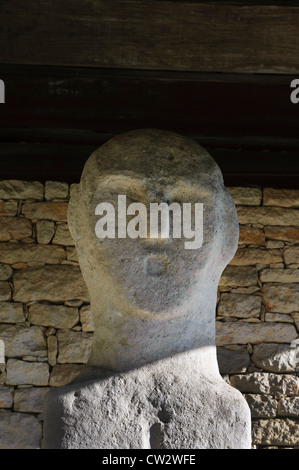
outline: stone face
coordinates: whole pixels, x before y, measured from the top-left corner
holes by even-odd
[[[90,354],[92,339],[92,335],[88,333],[75,332],[67,330],[60,330],[57,332],[58,348],[59,353],[58,356],[58,363],[87,363],[88,358]]]
[[[44,192],[44,185],[37,181],[33,182],[14,180],[4,180],[0,182],[0,199],[28,199],[43,200]]]
[[[295,264],[299,264],[299,246],[294,246],[290,247],[286,247],[283,254],[285,263],[287,265]]]
[[[82,277],[80,269],[76,266],[71,266],[64,265],[60,266],[46,266],[42,268],[37,268],[33,267],[17,271],[14,277],[14,300],[24,302],[46,300],[44,301],[61,302],[71,300],[80,299],[87,302],[89,301],[89,297],[87,289]]]
[[[242,318],[259,317],[261,309],[261,297],[256,295],[250,295],[230,293],[222,293],[220,301],[218,307],[218,315],[223,316],[228,316]]]
[[[31,413],[43,413],[44,409],[45,398],[50,388],[44,387],[40,388],[34,387],[33,388],[21,389],[16,389],[14,396],[14,409],[15,411]]]
[[[14,387],[4,386],[0,386],[0,408],[11,408],[13,404]]]
[[[49,385],[55,387],[63,386],[69,383],[76,378],[83,369],[84,365],[74,364],[58,364],[53,367],[50,378]]]
[[[272,207],[246,207],[240,206],[237,208],[238,214],[238,219],[240,224],[255,224],[260,223],[264,225],[283,226],[299,226],[299,211],[295,209],[288,208]]]
[[[37,242],[41,244],[49,244],[52,239],[54,235],[55,231],[55,224],[53,221],[49,220],[38,220],[36,224],[36,226]]]
[[[14,359],[8,359],[7,364],[7,374],[6,383],[10,385],[16,385],[27,384],[39,386],[47,386],[49,379],[49,368],[48,364],[39,362],[30,362]]]
[[[234,258],[230,263],[230,265],[243,266],[261,264],[269,265],[275,263],[279,263],[283,261],[282,256],[279,250],[266,250],[258,248],[239,248]]]
[[[297,283],[281,284],[283,283],[270,283],[268,284],[264,284],[262,289],[263,295],[263,300],[265,305],[266,311],[271,312],[285,313],[289,313],[294,312],[298,310],[299,300],[299,284]]]
[[[40,443],[42,436],[41,424],[39,422],[36,417],[28,414],[13,412],[6,410],[0,410],[0,436],[1,434],[0,448],[5,449],[36,449],[40,448]]]
[[[87,332],[92,332],[94,331],[94,327],[91,310],[90,305],[86,305],[88,306],[83,306],[80,310],[80,319],[82,326],[82,331]]]
[[[228,265],[225,269],[220,279],[219,286],[226,287],[226,286],[235,287],[243,286],[245,287],[252,286],[256,286],[258,282],[258,277],[256,268],[250,267],[234,266]]]
[[[246,372],[247,369],[250,363],[250,359],[249,354],[246,347],[242,346],[237,346],[234,348],[229,348],[217,347],[217,357],[219,368],[220,374],[229,374]]]
[[[64,182],[48,181],[45,184],[45,198],[46,200],[59,199],[65,199],[68,197],[69,189],[68,184]]]
[[[218,346],[230,344],[244,344],[251,343],[255,344],[267,342],[274,343],[272,342],[283,343],[289,343],[298,336],[294,326],[286,323],[277,324],[261,323],[233,322],[216,322],[216,341]]]
[[[30,219],[46,219],[56,221],[67,221],[67,214],[68,202],[41,202],[39,203],[28,203],[23,205],[22,212],[24,216]]]
[[[269,269],[265,269],[261,270],[259,274],[261,282],[265,283],[268,282],[273,283],[277,282],[282,283],[290,283],[295,282],[299,283],[299,269],[285,269],[271,268]]]
[[[255,345],[253,348],[252,360],[254,364],[263,369],[268,371],[280,373],[289,372],[296,372],[299,367],[299,344],[296,348],[289,344],[280,344],[270,343],[266,344]]]
[[[26,320],[25,319],[23,311],[23,306],[21,303],[13,302],[0,302],[0,323],[16,323],[23,322]]]
[[[0,280],[6,280],[10,279],[13,273],[13,272],[12,268],[8,265],[0,265]]]
[[[267,239],[270,239],[286,241],[294,243],[298,243],[299,241],[299,228],[290,226],[290,227],[273,226],[273,227],[269,226],[271,227],[265,227],[265,235]]]
[[[276,445],[280,446],[297,445],[299,440],[299,426],[298,421],[293,420],[289,419],[281,420],[283,419],[267,419],[265,420],[258,420],[253,422],[253,443],[257,445]]]
[[[5,281],[0,281],[0,301],[6,301],[11,299],[11,290],[9,282]]]
[[[54,239],[53,238],[53,243],[55,244],[67,246],[73,246],[74,244],[73,240],[69,231],[68,225],[66,224],[61,224],[57,226],[57,227]]]
[[[251,418],[275,418],[277,411],[277,400],[267,395],[251,394],[247,394],[245,397],[250,408],[251,412]]]
[[[227,188],[233,199],[235,204],[238,205],[242,205],[251,206],[249,205],[259,206],[261,202],[262,194],[262,190],[258,188],[242,187],[231,187]]]
[[[32,227],[31,223],[28,219],[19,217],[11,217],[0,217],[0,241],[8,241],[12,239],[19,240],[23,239],[32,235]]]
[[[254,372],[254,373],[243,375],[235,375],[231,377],[231,384],[239,390],[240,392],[248,394],[260,394],[271,395],[277,397],[284,395],[290,396],[294,396],[298,395],[299,383],[299,377],[287,374],[281,375],[270,373]]]
[[[52,335],[51,335],[47,338],[48,358],[48,362],[50,366],[55,366],[57,362],[58,346],[58,344],[56,336]]]
[[[60,247],[52,246],[47,246],[31,244],[9,243],[0,243],[0,262],[12,264],[18,262],[34,262],[36,261],[49,264],[59,264],[66,257],[64,249]]]
[[[266,311],[264,321],[269,322],[279,322],[294,323],[292,316],[288,314],[271,313],[267,312]]]
[[[17,214],[18,206],[18,202],[16,201],[10,201],[4,202],[0,201],[0,216],[14,216]]]
[[[278,416],[283,416],[299,418],[299,396],[294,396],[296,397],[284,397],[280,399],[278,406]]]
[[[67,307],[63,305],[54,305],[48,304],[37,303],[30,305],[29,310],[28,320],[31,324],[64,329],[72,328],[74,326],[78,323],[79,319],[78,309],[76,308]]]
[[[254,227],[248,226],[240,225],[239,230],[239,244],[242,245],[264,245],[265,243],[265,236],[264,232],[260,229]]]
[[[4,341],[5,347],[5,355],[9,357],[19,357],[27,355],[36,356],[46,356],[46,344],[44,336],[44,329],[40,327],[34,326],[31,327],[18,325],[0,325],[0,338]]]
[[[263,192],[263,205],[268,206],[292,207],[295,207],[299,208],[299,190],[287,189],[283,189],[265,188]]]

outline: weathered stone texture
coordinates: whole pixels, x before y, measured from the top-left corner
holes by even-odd
[[[73,240],[72,238],[67,224],[61,224],[57,226],[56,232],[53,240],[53,244],[68,246],[73,246],[74,244]]]
[[[295,209],[288,208],[272,207],[250,207],[240,206],[237,207],[239,223],[242,224],[255,224],[259,223],[264,225],[285,226],[299,226],[299,211]]]
[[[279,283],[271,283],[267,284],[264,284],[262,289],[263,295],[263,301],[267,312],[289,313],[294,312],[298,310],[299,300],[299,283],[291,283],[287,284]]]
[[[253,444],[260,445],[267,445],[290,446],[297,445],[299,441],[299,425],[298,421],[293,420],[289,419],[265,419],[261,420],[253,421]]]
[[[7,301],[11,299],[11,290],[9,282],[5,281],[0,281],[0,301]]]
[[[258,277],[256,269],[252,267],[234,266],[229,265],[225,269],[220,279],[219,286],[222,287],[228,287],[226,286],[235,287],[243,286],[245,287],[252,286],[256,286],[258,282]]]
[[[66,256],[65,251],[62,247],[54,246],[49,246],[33,244],[9,243],[0,243],[0,262],[11,264],[18,262],[40,262],[48,264],[59,264]]]
[[[57,332],[58,348],[59,353],[57,363],[87,363],[88,358],[90,354],[91,347],[92,341],[92,334],[88,333],[75,332],[67,330],[60,330]]]
[[[259,276],[262,283],[268,283],[266,282],[273,283],[291,283],[295,282],[299,283],[299,269],[292,269],[272,268],[267,268],[260,271]]]
[[[220,374],[229,374],[246,372],[247,369],[250,363],[250,357],[246,347],[244,346],[234,346],[236,347],[231,346],[230,348],[218,347],[217,350],[217,357],[219,368]]]
[[[267,206],[290,207],[299,208],[299,190],[291,189],[283,189],[265,188],[263,192],[263,206]]]
[[[28,199],[43,200],[44,194],[44,187],[42,183],[36,181],[32,182],[15,180],[4,180],[0,182],[0,199]]]
[[[276,226],[270,227],[272,226],[266,226],[265,229],[265,235],[267,239],[281,240],[293,243],[299,243],[299,227],[287,226],[286,227]]]
[[[17,385],[26,384],[40,386],[44,386],[48,385],[49,377],[49,367],[47,363],[35,362],[29,362],[16,359],[8,359],[7,364],[7,374],[6,383],[10,385]]]
[[[260,264],[268,265],[282,262],[283,260],[282,256],[279,250],[266,250],[258,248],[239,248],[236,254],[230,263],[230,265],[241,266],[253,265]]]
[[[218,307],[218,315],[223,316],[243,318],[258,317],[260,316],[261,306],[261,297],[256,295],[250,295],[230,293],[222,293],[220,301]]]
[[[14,387],[1,385],[0,388],[0,408],[8,408],[8,409],[12,407],[14,398]]]
[[[29,306],[29,311],[28,320],[31,324],[64,329],[71,328],[75,326],[79,320],[79,314],[77,308],[67,307],[63,305],[54,305],[43,303],[35,303]]]
[[[36,228],[37,242],[41,244],[49,244],[52,239],[54,235],[55,231],[55,224],[53,221],[49,220],[38,220],[36,224]]]
[[[8,241],[12,239],[19,240],[23,239],[32,235],[32,227],[31,223],[28,219],[19,217],[12,217],[8,216],[6,217],[2,216],[4,217],[0,217],[0,241]]]
[[[292,344],[280,344],[271,343],[267,344],[254,345],[253,349],[252,360],[254,364],[262,369],[267,370],[273,372],[281,373],[290,372],[296,372],[299,368],[299,345],[296,347],[292,347]]]
[[[12,268],[8,265],[0,265],[0,280],[6,280],[10,279],[13,273],[13,272]]]
[[[82,331],[85,332],[93,332],[94,330],[94,325],[91,310],[90,305],[86,305],[80,308],[80,319],[82,326]]]
[[[44,409],[45,398],[50,388],[44,387],[33,387],[31,388],[21,389],[17,389],[14,394],[14,411],[24,412],[29,413],[43,413]]]
[[[40,268],[29,268],[18,271],[14,277],[14,300],[23,302],[38,301],[43,300],[53,302],[61,302],[69,300],[78,299],[88,302],[89,298],[88,292],[79,268],[80,267],[63,265],[61,266],[47,266]]]
[[[262,193],[261,189],[257,188],[243,187],[228,187],[227,189],[231,195],[235,204],[237,205],[254,206],[259,206],[261,202],[262,194]]]
[[[41,424],[35,416],[23,413],[13,412],[6,410],[0,410],[0,434],[1,438],[0,445],[0,449],[36,449],[40,448],[40,443],[42,436]]]
[[[241,225],[240,224],[239,231],[239,245],[265,245],[265,235],[263,231],[261,229],[249,226]]]
[[[67,183],[63,182],[51,181],[47,181],[45,184],[45,198],[47,201],[55,199],[66,199],[68,198],[69,190],[69,186]]]
[[[50,386],[55,387],[66,385],[76,378],[83,369],[85,365],[81,364],[58,364],[53,367],[50,378],[49,383]]]
[[[25,320],[22,303],[12,302],[0,302],[0,323],[17,323],[24,322]]]
[[[216,342],[218,346],[230,344],[244,344],[251,343],[255,344],[267,342],[289,343],[298,336],[294,326],[286,323],[282,323],[270,324],[261,322],[259,323],[237,322],[216,322]]]
[[[299,388],[299,377],[288,374],[279,374],[259,372],[256,372],[244,375],[235,375],[231,377],[231,384],[241,392],[247,394],[262,394],[280,397],[283,395],[292,396],[297,396]]]
[[[245,397],[250,408],[251,412],[251,418],[275,418],[277,411],[277,400],[268,395],[252,394],[246,394]]]
[[[0,216],[14,216],[17,214],[18,206],[18,202],[16,201],[8,201],[6,202],[0,201]]]
[[[0,324],[0,338],[5,342],[5,355],[9,357],[21,357],[26,355],[37,356],[46,356],[46,344],[44,334],[45,329],[40,327],[34,326],[31,327],[18,325],[8,325]]]
[[[52,366],[56,365],[57,361],[58,348],[58,344],[56,336],[52,335],[51,335],[47,337],[48,356],[48,362],[50,366]]]
[[[24,216],[30,219],[46,219],[56,221],[67,221],[67,214],[68,202],[41,202],[39,203],[28,203],[23,205],[22,212]]]
[[[285,248],[283,253],[284,259],[286,265],[299,264],[299,246],[294,246],[290,247],[287,247]]]

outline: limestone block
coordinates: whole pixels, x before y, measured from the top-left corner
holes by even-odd
[[[92,335],[88,333],[75,332],[67,330],[59,330],[57,333],[58,347],[59,353],[57,363],[87,363],[90,353],[92,341]]]
[[[12,268],[8,265],[7,265],[3,264],[5,265],[0,265],[0,280],[4,281],[10,279],[13,273],[13,272]]]
[[[292,396],[298,396],[299,378],[293,375],[285,374],[284,375],[280,374],[257,372],[246,374],[247,375],[235,375],[231,377],[231,384],[241,392],[247,394],[261,394],[270,395],[275,397],[279,397],[283,395]]]
[[[70,261],[78,263],[78,259],[77,252],[75,248],[71,247],[68,246],[66,249],[67,256],[67,260]]]
[[[289,343],[298,336],[295,328],[293,325],[285,323],[281,323],[272,324],[260,322],[261,323],[235,322],[216,322],[216,341],[218,346],[232,344],[244,344],[251,343],[255,344],[267,342],[274,343],[272,342],[283,343]]]
[[[265,188],[263,191],[263,205],[266,206],[294,207],[299,208],[299,190],[291,189],[283,189]]]
[[[11,290],[9,282],[5,281],[0,281],[0,301],[6,301],[11,299]]]
[[[44,187],[41,183],[36,181],[32,182],[16,180],[4,180],[0,182],[0,199],[28,199],[43,200],[44,194]]]
[[[299,211],[295,209],[290,208],[272,207],[252,207],[239,206],[237,209],[238,215],[238,219],[240,224],[253,224],[260,223],[264,225],[277,226],[299,226]]]
[[[230,348],[218,347],[217,350],[217,357],[219,368],[220,373],[222,374],[245,373],[250,363],[250,358],[246,346],[234,346],[236,347],[231,346]]]
[[[295,312],[291,314],[292,317],[294,321],[298,331],[299,333],[299,313],[297,312]]]
[[[61,247],[55,246],[51,246],[32,244],[10,243],[0,243],[0,262],[12,264],[18,262],[40,262],[50,264],[59,264],[66,257],[64,249]]]
[[[278,407],[278,416],[283,416],[290,417],[299,418],[299,396],[295,396],[293,397],[283,397],[279,400]]]
[[[277,403],[278,403],[276,399],[268,395],[252,394],[246,394],[245,397],[250,408],[251,412],[251,418],[275,418],[277,411]]]
[[[292,247],[287,247],[285,248],[283,253],[284,259],[286,265],[297,264],[299,264],[299,246],[290,246]]]
[[[83,369],[84,365],[80,364],[56,364],[53,368],[50,376],[49,385],[53,387],[58,387],[63,386],[69,383],[76,378]]]
[[[18,323],[26,321],[24,315],[23,310],[23,306],[21,303],[13,302],[0,302],[0,323]]]
[[[40,386],[47,386],[49,379],[49,367],[47,363],[37,362],[29,362],[16,359],[8,359],[7,364],[7,374],[6,383],[10,385],[17,385],[26,384]]]
[[[266,312],[265,314],[264,321],[269,322],[277,322],[294,323],[292,316],[288,314],[272,313]]]
[[[222,293],[217,312],[221,316],[225,316],[242,318],[259,317],[261,310],[261,297],[257,295],[249,295],[237,293]]]
[[[260,419],[262,420],[253,421],[252,435],[253,443],[257,445],[268,445],[289,446],[297,445],[299,440],[299,425],[298,421],[289,419]]]
[[[1,385],[0,388],[0,408],[11,408],[13,404],[14,391],[14,387],[7,386]]]
[[[79,314],[77,308],[67,307],[63,305],[56,305],[41,303],[33,303],[29,308],[28,320],[31,324],[44,326],[58,328],[66,329],[74,327],[79,321]]]
[[[264,233],[261,229],[250,226],[240,225],[239,230],[239,245],[265,245],[265,235]]]
[[[253,349],[252,360],[254,364],[263,369],[272,372],[282,373],[289,372],[296,372],[299,367],[299,344],[298,346],[290,344],[280,344],[270,343],[266,344],[254,345]]]
[[[43,413],[44,409],[45,398],[49,390],[49,387],[31,387],[33,388],[19,389],[15,390],[14,397],[14,411],[32,413]]]
[[[298,310],[299,300],[299,283],[289,283],[285,284],[281,283],[270,283],[268,284],[264,284],[262,289],[263,295],[263,301],[267,312],[289,313],[294,312]]]
[[[58,348],[58,344],[56,336],[52,335],[49,335],[47,339],[48,355],[48,362],[50,366],[52,366],[56,365],[57,361]]]
[[[68,197],[69,191],[69,187],[67,183],[63,182],[51,181],[47,181],[45,184],[45,198],[48,202],[48,200],[57,199],[67,199]]]
[[[74,243],[72,238],[67,224],[59,224],[57,227],[55,235],[53,241],[54,244],[68,246],[74,246]]]
[[[230,265],[240,266],[244,266],[260,264],[269,265],[275,263],[279,263],[283,261],[282,255],[279,250],[266,250],[259,248],[239,248],[234,258],[231,260]]]
[[[24,413],[13,412],[6,410],[0,410],[0,448],[5,449],[36,449],[40,448],[40,443],[42,436],[41,424],[35,416]]]
[[[24,216],[30,219],[46,219],[56,221],[60,221],[65,222],[67,219],[67,214],[68,202],[41,202],[39,203],[28,203],[24,204],[22,208],[22,212]]]
[[[259,275],[261,282],[265,283],[267,282],[274,283],[278,282],[279,283],[290,283],[295,282],[299,283],[299,269],[287,269],[267,268],[260,271]]]
[[[23,269],[17,272],[14,277],[14,300],[23,302],[38,301],[43,300],[53,302],[62,302],[70,300],[80,299],[89,303],[89,295],[80,271],[79,267],[75,266],[62,265],[60,266],[46,266],[42,268],[34,267]]]
[[[243,205],[248,206],[252,205],[255,206],[259,206],[261,202],[262,194],[262,190],[258,188],[242,187],[228,187],[227,189],[231,195],[235,204],[238,205]]]
[[[18,325],[8,325],[0,324],[0,338],[5,342],[5,355],[9,357],[19,357],[27,355],[36,356],[46,356],[46,344],[44,336],[45,329],[40,327],[34,326],[31,327]]]
[[[18,202],[16,201],[8,201],[6,202],[0,201],[0,216],[16,216],[18,208]]]
[[[55,224],[53,221],[49,220],[38,220],[36,224],[36,226],[37,242],[41,244],[49,244],[52,239],[54,235],[55,231]]]
[[[258,282],[257,270],[253,267],[234,266],[228,265],[225,269],[220,279],[219,284],[220,287],[237,287],[242,286],[246,287],[251,286],[256,286]]]
[[[20,240],[32,236],[32,227],[31,223],[28,219],[21,217],[12,217],[8,216],[6,217],[2,216],[4,217],[0,217],[0,242],[7,241],[12,239],[16,240]]]
[[[80,308],[80,321],[82,325],[82,331],[85,332],[92,332],[94,331],[94,327],[91,310],[90,305],[86,305]]]
[[[265,229],[265,235],[267,239],[270,239],[286,241],[293,243],[298,243],[299,241],[299,228],[290,226],[291,227],[285,226],[287,227],[276,226],[270,227],[272,226],[266,226]]]

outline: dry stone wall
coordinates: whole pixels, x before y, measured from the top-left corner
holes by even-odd
[[[67,226],[67,210],[69,197],[74,185],[50,181],[45,183],[14,181],[0,181],[0,337],[5,347],[5,363],[0,363],[0,448],[40,448],[43,434],[43,409],[46,393],[52,387],[64,385],[73,379],[84,366],[89,355],[93,334],[93,327],[89,304],[89,296],[78,265],[75,248]],[[251,409],[253,448],[299,448],[299,442],[299,226],[299,191],[264,188],[228,188],[237,207],[240,226],[239,248],[234,258],[225,270],[220,280],[216,320],[217,351],[220,370],[225,380],[243,393]]]

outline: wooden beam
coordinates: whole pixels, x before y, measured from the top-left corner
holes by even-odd
[[[34,64],[165,70],[259,73],[277,73],[296,74],[299,69],[299,6],[293,6],[258,4],[207,2],[155,0],[84,0],[75,3],[71,0],[43,0],[37,1],[11,0],[2,5],[0,23],[0,62],[12,64]]]

